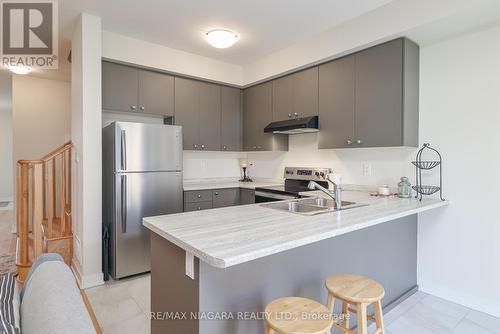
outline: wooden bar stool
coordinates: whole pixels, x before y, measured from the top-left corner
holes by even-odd
[[[313,300],[299,297],[286,297],[275,300],[268,304],[265,310],[266,330],[266,334],[273,334],[277,333],[284,334],[329,334],[333,324],[331,313],[325,306]]]
[[[325,283],[328,293],[327,307],[332,314],[333,312],[335,299],[339,299],[342,303],[342,312],[344,319],[336,319],[332,324],[344,334],[351,334],[355,333],[362,334],[367,334],[367,319],[376,323],[377,329],[373,334],[385,334],[381,301],[385,294],[385,291],[382,285],[375,281],[366,277],[355,275],[338,275],[329,277]],[[357,314],[357,331],[349,330],[349,313]],[[373,303],[374,311],[374,316],[367,315],[367,307]],[[350,308],[355,305],[356,309]]]

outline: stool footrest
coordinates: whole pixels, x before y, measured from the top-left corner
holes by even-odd
[[[374,316],[368,315],[367,314],[367,319],[373,322],[376,322],[376,320]],[[350,308],[348,309],[350,313],[352,313],[357,314],[357,310],[355,309]]]

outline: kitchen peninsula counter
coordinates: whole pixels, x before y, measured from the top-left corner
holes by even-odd
[[[332,274],[345,273],[363,274],[377,280],[386,288],[386,295],[382,303],[388,310],[416,290],[417,244],[417,214],[446,206],[448,202],[427,198],[423,200],[373,197],[363,191],[343,191],[344,200],[368,205],[340,211],[307,216],[274,209],[256,204],[145,218],[142,223],[151,230],[152,292],[152,312],[236,312],[263,311],[267,303],[276,298],[289,295],[306,297],[325,302],[324,279]],[[264,323],[260,320],[229,319],[216,321],[193,319],[178,321],[164,319],[152,319],[152,334],[169,332],[211,334],[264,332]]]

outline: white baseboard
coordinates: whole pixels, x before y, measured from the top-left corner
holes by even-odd
[[[490,315],[496,317],[500,317],[500,305],[497,300],[489,300],[455,290],[445,286],[441,286],[430,282],[425,282],[419,281],[419,290],[426,293],[430,294],[467,307]]]
[[[73,262],[71,266],[71,268],[76,279],[78,285],[81,290],[86,289],[104,284],[103,275],[103,273],[99,273],[91,275],[83,276],[81,274],[78,266],[74,264],[74,259]]]

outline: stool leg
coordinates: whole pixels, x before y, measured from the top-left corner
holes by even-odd
[[[378,302],[374,303],[374,312],[377,328],[377,329],[381,329],[381,333],[384,334],[385,334],[385,329],[384,324],[383,313],[382,308],[381,301],[376,301]]]
[[[343,323],[344,327],[349,328],[350,328],[350,323],[349,319],[350,315],[348,310],[349,306],[348,302],[344,301],[342,303],[342,313],[344,317]],[[343,332],[343,334],[350,334],[347,332]]]
[[[358,322],[357,333],[360,334],[367,334],[367,311],[366,304],[361,303],[357,303],[357,324]]]
[[[270,327],[268,323],[266,323],[266,334],[275,334],[276,332]]]
[[[331,311],[329,312],[333,314],[334,306],[335,299],[332,293],[328,292],[327,303],[327,308]]]

